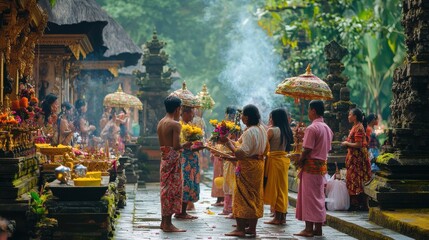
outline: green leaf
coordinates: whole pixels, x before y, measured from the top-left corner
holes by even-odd
[[[388,45],[393,54],[395,54],[397,49],[397,41],[398,35],[396,34],[391,34],[389,39],[388,37],[387,41]]]
[[[49,1],[51,8],[54,7],[55,3],[56,5],[56,0],[49,0]]]
[[[274,12],[271,14],[274,19],[281,21],[282,19],[280,15],[278,13]]]
[[[41,215],[43,215],[45,213],[45,209],[43,208],[37,208],[36,210],[36,214]]]
[[[42,202],[42,201],[39,196],[39,194],[34,191],[31,191],[30,194],[31,198],[38,204],[41,204]]]
[[[373,61],[376,57],[378,53],[379,49],[378,48],[378,43],[379,41],[369,34],[365,34],[364,37],[367,50],[368,55],[371,61]]]

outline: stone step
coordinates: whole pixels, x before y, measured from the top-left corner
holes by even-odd
[[[382,210],[377,207],[371,207],[369,213],[369,218],[377,224],[387,228],[392,229],[408,236],[410,236],[416,239],[429,239],[429,209],[406,209],[386,210]]]
[[[403,240],[414,239],[389,229],[378,225],[370,221],[368,212],[342,211],[327,211],[327,225],[351,236],[355,237],[359,239],[384,239],[382,240],[399,239]],[[297,193],[289,192],[289,204],[296,207]]]

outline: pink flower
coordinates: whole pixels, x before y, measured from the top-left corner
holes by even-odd
[[[240,176],[241,170],[241,168],[238,164],[235,170],[235,172],[236,176]]]

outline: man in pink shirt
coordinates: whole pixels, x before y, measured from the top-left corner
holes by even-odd
[[[305,129],[304,135],[303,146],[304,150],[296,164],[300,168],[299,177],[300,180],[298,194],[296,210],[296,217],[298,220],[305,221],[305,229],[299,233],[293,235],[308,237],[322,236],[322,225],[326,218],[324,186],[326,181],[324,177],[327,171],[327,161],[328,153],[331,149],[331,142],[333,138],[333,131],[323,122],[324,106],[323,101],[318,100],[314,100],[309,103],[308,116],[313,123]]]

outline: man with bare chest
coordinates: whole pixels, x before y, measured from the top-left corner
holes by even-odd
[[[187,142],[182,145],[180,143],[180,139],[181,125],[179,121],[181,109],[181,100],[174,96],[169,96],[164,101],[165,107],[167,112],[164,118],[160,120],[157,127],[157,131],[161,152],[160,177],[160,194],[162,219],[160,228],[165,232],[182,232],[186,231],[175,227],[172,223],[172,215],[175,213],[180,215],[182,208],[183,182],[181,164],[181,149],[184,147],[190,147],[191,143]]]

